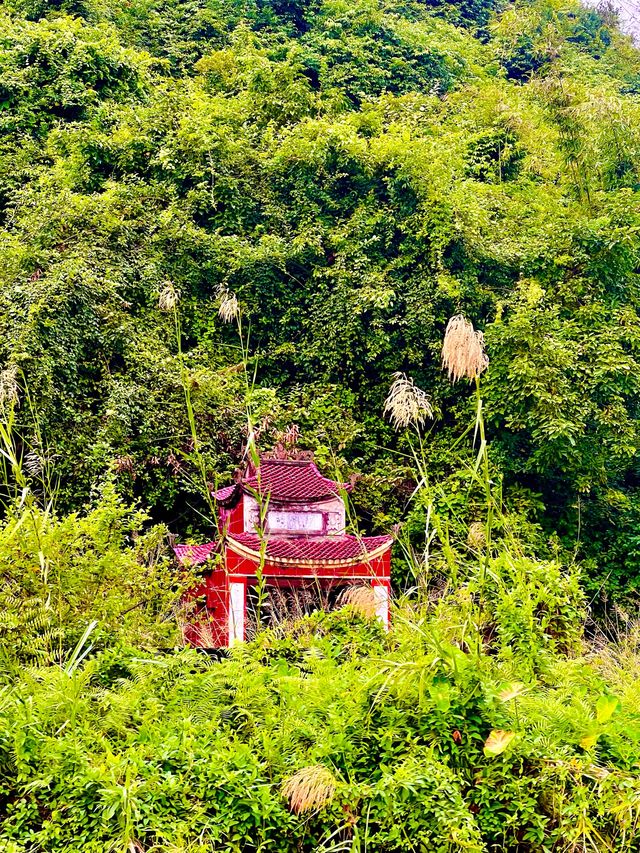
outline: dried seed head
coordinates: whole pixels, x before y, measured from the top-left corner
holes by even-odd
[[[394,374],[394,379],[385,402],[384,412],[389,418],[396,429],[405,428],[413,424],[423,425],[426,418],[433,418],[433,410],[428,395],[403,373],[398,372]]]
[[[486,543],[485,526],[480,522],[476,521],[471,523],[468,529],[467,544],[474,549],[482,549]]]
[[[15,364],[11,364],[7,368],[0,372],[0,406],[4,407],[7,405],[17,404],[19,400],[18,369]]]
[[[282,794],[288,801],[290,810],[296,814],[325,806],[333,798],[337,785],[336,780],[331,771],[322,765],[316,765],[302,768],[285,782],[282,787]]]
[[[176,290],[172,282],[168,281],[164,283],[164,284],[159,294],[158,306],[161,311],[170,312],[174,310],[178,304],[180,296],[179,290]]]
[[[449,378],[453,383],[465,378],[471,381],[477,378],[488,366],[489,360],[484,350],[484,337],[482,332],[474,330],[472,323],[466,319],[463,315],[459,314],[451,318],[447,324],[442,351],[442,367],[447,371]]]
[[[362,586],[353,586],[348,588],[340,595],[339,600],[340,606],[349,606],[363,617],[368,618],[375,618],[377,614],[377,604],[373,587],[364,585]]]
[[[235,294],[225,289],[221,296],[218,314],[222,320],[227,323],[231,322],[239,316],[239,306],[237,298]]]
[[[36,452],[32,451],[26,453],[23,460],[23,466],[28,475],[33,476],[37,476],[42,473],[43,467],[42,461]]]

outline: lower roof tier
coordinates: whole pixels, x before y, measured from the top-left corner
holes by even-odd
[[[270,563],[305,566],[346,566],[371,561],[383,556],[391,548],[392,536],[360,537],[351,535],[282,537],[274,536],[261,537],[256,534],[242,533],[227,536],[226,543],[228,548],[238,555],[256,561],[267,559]]]
[[[392,536],[358,537],[353,535],[305,536],[286,537],[272,536],[261,537],[256,534],[243,533],[226,536],[225,545],[235,554],[257,563],[267,559],[270,563],[291,566],[311,567],[322,566],[350,566],[362,563],[367,563],[383,556],[391,549]],[[173,549],[179,562],[184,565],[200,565],[206,562],[221,543],[211,542],[200,545],[176,545]]]

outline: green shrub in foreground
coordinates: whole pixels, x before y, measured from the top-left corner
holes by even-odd
[[[488,567],[484,598],[474,591],[484,569],[463,588],[430,605],[400,605],[390,634],[348,608],[329,615],[316,614],[286,630],[270,630],[220,663],[192,650],[151,656],[126,647],[105,649],[74,667],[39,667],[6,677],[0,700],[0,841],[11,853],[128,850],[163,851],[306,851],[335,849],[381,851],[548,850],[592,843],[593,849],[632,850],[639,843],[636,823],[640,798],[640,696],[634,675],[640,666],[633,647],[605,649],[586,657],[578,645],[581,598],[573,579],[553,569],[502,556]],[[332,794],[294,815],[282,790],[284,781],[321,767]],[[509,615],[514,569],[521,581],[522,614]],[[487,630],[499,617],[502,631]],[[545,666],[531,665],[543,653]]]

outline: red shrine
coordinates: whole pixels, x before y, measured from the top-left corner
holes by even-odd
[[[341,484],[324,477],[311,459],[280,459],[262,458],[257,469],[250,464],[240,480],[213,493],[218,510],[218,540],[202,545],[176,545],[174,550],[181,565],[204,566],[203,583],[193,594],[202,603],[185,632],[187,641],[200,647],[227,647],[247,638],[258,576],[262,577],[268,594],[296,594],[303,590],[319,591],[328,602],[350,585],[371,586],[377,615],[388,626],[389,614],[391,536],[361,537],[345,533],[345,506],[342,493],[351,491],[351,484]],[[207,571],[206,562],[218,555],[222,555]]]

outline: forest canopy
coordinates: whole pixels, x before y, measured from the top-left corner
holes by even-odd
[[[590,589],[627,596],[640,586],[639,394],[640,386],[639,250],[640,246],[640,55],[609,14],[559,0],[433,2],[373,0],[5,0],[0,11],[0,351],[5,396],[17,382],[21,400],[16,426],[24,449],[55,470],[58,506],[76,512],[112,477],[125,500],[139,499],[154,519],[195,537],[208,526],[195,478],[190,412],[209,479],[228,479],[243,459],[248,401],[265,449],[292,423],[325,469],[362,475],[352,500],[363,528],[376,533],[405,520],[410,531],[424,529],[423,508],[406,509],[413,486],[406,442],[383,417],[384,398],[395,372],[404,372],[429,393],[435,413],[424,447],[433,473],[443,483],[441,511],[461,528],[473,521],[473,502],[457,496],[474,490],[459,472],[473,448],[451,441],[473,418],[473,396],[466,385],[450,386],[440,368],[440,345],[448,317],[462,311],[484,332],[491,366],[481,378],[494,478],[504,484],[504,498],[542,554],[582,560]],[[237,329],[218,317],[220,300],[232,293],[239,300],[246,351],[240,348]],[[169,284],[178,296],[177,314],[160,310],[158,297]],[[247,393],[240,365],[245,355],[257,379]]]

